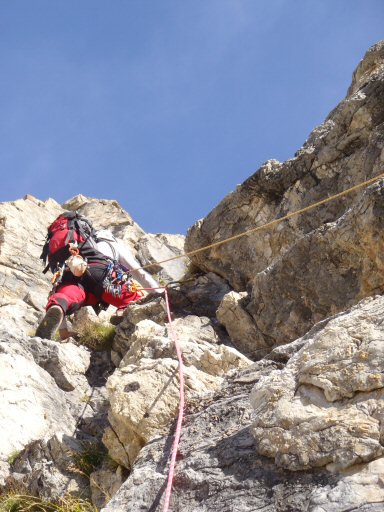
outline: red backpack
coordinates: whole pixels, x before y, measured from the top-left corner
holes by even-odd
[[[66,212],[57,217],[53,223],[48,228],[48,232],[41,256],[40,257],[46,266],[43,272],[46,273],[49,268],[53,272],[67,260],[71,254],[69,250],[69,244],[77,242],[80,254],[86,259],[95,262],[104,261],[105,263],[106,259],[96,248],[95,231],[90,221],[82,215],[76,212]]]

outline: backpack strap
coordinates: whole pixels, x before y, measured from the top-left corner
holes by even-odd
[[[52,235],[48,234],[47,235],[45,239],[45,243],[43,247],[42,252],[40,256],[40,258],[43,262],[45,264],[47,260],[49,252],[49,242]],[[47,269],[43,272],[46,273]]]
[[[103,237],[97,236],[96,239],[97,243],[101,242],[106,243],[109,247],[111,251],[112,255],[112,260],[118,262],[119,260],[119,255],[112,243],[112,241],[108,239]],[[108,258],[110,257],[108,256],[107,256]]]

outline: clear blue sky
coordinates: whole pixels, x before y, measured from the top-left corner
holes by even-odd
[[[384,37],[384,0],[0,0],[0,143],[1,201],[10,201],[30,193],[41,199],[52,197],[61,202],[79,193],[96,198],[116,199],[147,232],[184,232],[196,220],[207,214],[222,198],[256,170],[266,159],[275,158],[282,161],[293,156],[315,126],[319,124],[345,95],[354,69],[370,46]]]

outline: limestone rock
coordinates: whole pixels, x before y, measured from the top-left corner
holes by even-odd
[[[178,316],[195,315],[209,317],[213,322],[216,318],[216,312],[225,294],[232,290],[226,281],[215,274],[210,272],[206,274],[188,274],[186,281],[177,289],[170,288],[168,292],[172,309],[172,313]]]
[[[126,473],[122,466],[118,466],[114,471],[108,467],[97,470],[90,475],[91,497],[92,503],[99,509],[105,506],[116,493],[126,479]]]
[[[132,453],[129,453],[128,449],[120,439],[118,434],[113,427],[109,425],[104,431],[102,439],[104,444],[107,448],[109,457],[116,463],[122,467],[130,469],[133,461],[132,457]],[[131,441],[127,435],[126,444],[131,444],[132,440],[136,441],[136,437],[133,433]],[[134,447],[134,454],[136,455],[139,451],[141,447],[139,443]],[[121,424],[121,431],[125,427]]]
[[[226,512],[231,509],[241,512],[261,511],[302,512],[344,512],[349,509],[364,512],[379,512],[382,507],[382,458],[363,465],[355,465],[345,470],[330,473],[322,469],[293,472],[277,467],[273,461],[257,454],[251,430],[253,415],[249,400],[249,393],[254,383],[275,370],[283,368],[285,363],[273,361],[292,357],[309,341],[300,341],[292,352],[290,346],[277,348],[271,355],[271,360],[264,359],[228,378],[222,388],[209,398],[188,402],[188,414],[185,419],[179,448],[171,500],[171,509],[176,512]],[[172,436],[166,435],[154,440],[142,449],[128,478],[102,512],[118,512],[132,508],[145,511],[162,511],[168,468],[166,461],[169,457],[172,444]]]
[[[79,310],[75,312],[72,318],[72,327],[75,331],[80,333],[84,331],[89,325],[103,325],[107,326],[110,325],[110,318],[114,312],[110,308],[103,310],[97,315],[91,307],[86,307]]]
[[[259,274],[252,281],[251,299],[246,309],[253,318],[257,329],[259,343],[271,344],[271,340],[278,344],[293,340],[307,332],[310,327],[322,319],[348,308],[363,298],[384,290],[383,270],[384,266],[384,249],[382,235],[384,224],[382,212],[382,205],[384,194],[384,181],[381,180],[366,190],[363,194],[340,219],[312,232],[301,238],[279,260]]]
[[[253,390],[251,400],[257,416],[253,427],[258,453],[274,458],[278,465],[293,470],[325,466],[334,470],[373,460],[383,454],[384,380],[381,372],[384,362],[384,329],[382,325],[384,310],[384,297],[378,297],[364,301],[350,311],[335,317],[321,329],[305,336],[305,345],[290,359],[284,370],[275,370],[269,375],[261,378]]]
[[[248,366],[252,362],[235,349],[219,343],[218,337],[209,318],[194,316],[182,318],[176,319],[173,323],[172,328],[178,340],[182,351],[184,364],[196,368],[212,376],[223,376],[229,371]],[[138,323],[134,332],[131,337],[131,347],[120,363],[121,368],[127,365],[136,363],[142,359],[173,358],[175,349],[169,338],[170,326],[163,327],[150,320],[144,320]]]
[[[1,390],[0,413],[0,458],[5,462],[10,455],[23,449],[28,443],[43,438],[49,433],[56,431],[72,432],[75,427],[75,419],[72,414],[64,392],[58,388],[53,378],[46,371],[36,364],[31,354],[28,350],[28,339],[21,337],[12,337],[3,331],[0,336],[0,365],[2,378],[0,386]]]
[[[42,311],[43,305],[51,287],[48,276],[42,273],[43,265],[39,259],[46,234],[47,227],[57,215],[62,212],[60,205],[52,200],[42,201],[28,198],[0,204],[0,308],[1,324],[3,328],[13,329],[27,333],[34,328]]]
[[[48,500],[56,499],[66,495],[81,496],[85,498],[90,497],[88,480],[86,475],[81,473],[82,468],[78,461],[84,451],[84,445],[71,436],[58,431],[53,437],[31,443],[16,460],[12,466],[12,476],[7,479],[7,487],[12,489],[21,486],[29,490],[32,494]]]
[[[355,467],[345,471],[336,486],[331,488],[329,487],[315,490],[311,495],[310,499],[309,510],[316,512],[341,512],[348,510],[380,511],[384,502],[383,477],[384,471],[384,459],[380,458],[360,467]]]
[[[90,363],[90,351],[83,347],[78,347],[71,343],[62,344],[49,340],[43,340],[39,338],[31,338],[30,343],[30,349],[36,363],[50,374],[54,379],[58,387],[65,391],[72,391],[78,388],[88,390],[88,383],[85,375]]]
[[[141,320],[150,319],[157,324],[164,324],[166,319],[166,308],[164,299],[160,295],[149,302],[132,303],[124,312],[123,319],[116,329],[116,334],[114,338],[112,347],[114,352],[113,357],[117,367],[119,365],[121,360],[129,349],[132,343],[132,335],[135,329],[135,327]]]
[[[0,486],[3,487],[5,486],[6,482],[6,478],[9,477],[10,473],[10,465],[8,462],[0,460]]]
[[[115,371],[108,381],[107,388],[109,392],[111,408],[109,414],[109,419],[113,432],[117,436],[122,455],[118,456],[117,462],[130,468],[142,447],[151,440],[167,431],[170,427],[177,414],[179,400],[178,363],[172,359],[163,358],[158,360],[142,359],[140,366],[129,365]],[[214,377],[192,367],[184,367],[185,389],[188,396],[195,395],[202,395],[218,387],[223,379],[219,377]],[[103,442],[109,449],[109,437],[104,436]],[[113,451],[117,450],[115,441],[112,446]]]
[[[69,199],[64,203],[62,204],[62,208],[66,210],[73,211],[78,211],[81,207],[86,205],[92,199],[87,197],[82,194],[79,194]]]
[[[166,260],[182,254],[184,250],[184,236],[180,235],[160,234],[146,234],[140,238],[137,244],[137,251],[138,258],[143,266]],[[179,280],[185,275],[187,267],[187,260],[183,258],[160,265],[153,265],[147,269],[151,273],[157,273],[157,278],[160,283]]]
[[[380,292],[383,288],[382,278],[381,213],[381,185],[377,184],[369,191],[361,190],[295,217],[274,227],[236,240],[193,256],[191,261],[203,270],[215,272],[227,280],[236,291],[247,291],[250,295],[248,311],[254,319],[256,328],[260,332],[255,346],[286,342],[301,336],[319,320],[349,307],[364,297]],[[283,163],[269,161],[227,197],[204,219],[191,228],[186,239],[186,250],[191,251],[279,218],[382,173],[384,158],[383,130],[384,108],[381,100],[384,90],[384,41],[370,49],[355,74],[353,84],[346,97],[330,114],[323,124],[315,129],[293,159]]]
[[[265,344],[265,338],[260,342],[260,336],[253,319],[242,304],[247,302],[248,293],[244,292],[240,293],[233,291],[225,295],[217,311],[217,318],[225,327],[232,341],[239,350],[255,359],[261,359],[271,348]]]
[[[43,315],[43,310],[39,311],[27,304],[22,299],[10,298],[4,298],[0,300],[0,330],[10,331],[15,334],[22,335],[28,334],[31,335],[35,333],[36,327]]]
[[[154,438],[167,431],[174,420],[178,409],[179,397],[178,366],[175,356],[175,349],[169,337],[171,327],[178,340],[183,356],[186,392],[187,396],[201,396],[218,388],[228,372],[249,366],[251,361],[234,349],[221,344],[211,322],[208,318],[193,316],[173,320],[172,327],[159,325],[151,320],[142,320],[137,323],[132,334],[129,334],[129,348],[120,363],[119,368],[108,380],[107,388],[109,392],[111,405],[109,416],[111,427],[104,435],[103,440],[109,451],[110,456],[120,465],[130,468],[142,447]]]
[[[120,205],[117,201],[112,200],[88,198],[80,194],[70,199],[61,206],[67,210],[76,211],[89,218],[96,229],[107,229],[111,230],[115,237],[121,240],[133,249],[134,246],[138,239],[144,235],[144,231],[140,227],[124,209]]]
[[[235,510],[241,512],[264,510],[272,512],[276,510],[302,512],[308,511],[308,503],[312,492],[318,491],[331,492],[336,480],[333,476],[325,476],[325,472],[293,474],[276,468],[272,462],[255,454],[255,443],[249,427],[253,417],[248,397],[252,383],[244,383],[244,371],[249,378],[252,370],[248,368],[232,378],[212,397],[188,402],[188,414],[183,425],[181,441],[179,447],[174,482],[171,499],[171,509],[176,512],[203,512]],[[102,512],[118,512],[131,509],[156,512],[162,510],[168,470],[168,461],[172,444],[172,436],[168,434],[163,437],[155,439],[143,448],[134,465],[129,477]],[[242,383],[236,385],[238,378]]]

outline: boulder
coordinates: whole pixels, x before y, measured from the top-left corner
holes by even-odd
[[[124,312],[122,321],[116,328],[116,334],[113,341],[113,359],[117,366],[119,366],[121,360],[129,349],[132,343],[132,335],[135,329],[135,327],[141,320],[150,319],[157,324],[164,324],[167,317],[166,312],[166,308],[164,299],[160,295],[147,302],[132,303]]]
[[[108,381],[107,386],[110,398],[110,404],[109,419],[112,431],[103,436],[103,442],[110,450],[110,455],[121,465],[130,468],[142,447],[147,443],[170,429],[177,415],[179,399],[178,364],[173,359],[163,358],[158,360],[142,359],[140,365],[128,365],[115,371]],[[193,367],[184,367],[185,389],[187,396],[197,396],[205,394],[217,388],[222,383],[222,378],[212,376]]]
[[[180,318],[173,321],[172,328],[182,351],[184,365],[195,368],[213,376],[222,376],[232,370],[248,366],[252,362],[234,348],[219,343],[219,339],[212,324],[208,318],[190,315],[184,318]],[[169,338],[171,326],[167,325],[163,327],[150,320],[144,320],[138,323],[134,332],[131,337],[131,347],[120,363],[120,369],[130,364],[135,364],[142,359],[157,359],[174,357],[175,349]]]
[[[137,244],[137,256],[142,266],[151,265],[147,270],[151,273],[156,273],[157,280],[161,284],[182,279],[187,270],[188,260],[184,258],[179,259],[158,265],[155,263],[170,259],[183,253],[184,249],[184,241],[185,237],[182,235],[160,234],[146,234],[140,238]]]
[[[90,364],[90,351],[84,347],[77,346],[72,343],[68,343],[62,344],[49,340],[37,338],[30,338],[30,351],[36,363],[50,374],[54,379],[58,387],[65,391],[72,391],[76,389],[82,389],[87,392],[89,386],[85,374]]]
[[[28,489],[32,495],[36,495],[47,500],[53,500],[70,495],[85,498],[90,498],[89,483],[87,476],[83,471],[82,457],[85,449],[84,445],[73,437],[58,431],[53,437],[30,443],[23,452],[16,459],[12,466],[12,474],[7,480],[7,487],[11,489]]]
[[[384,425],[384,379],[382,373],[384,362],[384,329],[382,322],[384,311],[384,297],[380,296],[363,301],[349,311],[338,315],[320,328],[309,332],[304,339],[305,343],[299,351],[291,357],[284,369],[273,371],[259,380],[252,391],[251,400],[255,413],[253,428],[258,453],[275,459],[276,465],[293,470],[301,470],[318,467],[326,467],[332,471],[344,469],[357,464],[369,462],[383,455]]]
[[[109,451],[110,456],[119,464],[127,468],[131,467],[141,448],[147,443],[170,429],[177,414],[179,401],[178,363],[175,359],[175,348],[169,337],[171,328],[177,338],[183,355],[185,386],[185,391],[188,398],[201,396],[213,391],[221,385],[226,374],[231,371],[249,366],[252,362],[233,348],[219,343],[219,339],[209,318],[194,316],[188,316],[173,321],[172,326],[162,326],[150,320],[142,320],[137,323],[133,333],[128,335],[129,341],[129,348],[120,363],[119,367],[109,379],[107,385],[111,406],[109,413],[110,428],[106,431],[103,440]],[[128,325],[129,334],[133,331]]]
[[[256,327],[253,319],[246,309],[246,306],[249,301],[247,292],[239,292],[231,291],[224,296],[217,311],[217,318],[221,324],[225,327],[234,345],[241,351],[254,359],[260,359],[270,351],[269,341],[267,336],[261,338],[259,332]]]
[[[0,403],[1,410],[0,419],[0,459],[6,461],[15,454],[23,450],[25,446],[34,441],[41,439],[55,431],[59,431],[69,434],[74,432],[76,421],[72,413],[71,407],[66,398],[66,393],[56,385],[54,378],[46,371],[37,364],[28,349],[29,342],[27,338],[18,336],[13,337],[4,331],[0,333],[0,365],[2,378],[0,386],[2,399]]]

